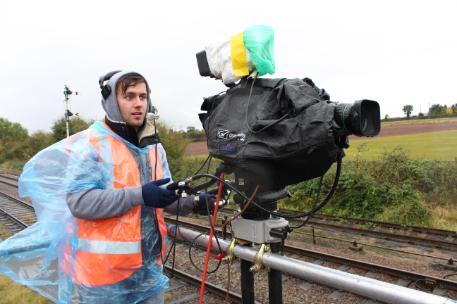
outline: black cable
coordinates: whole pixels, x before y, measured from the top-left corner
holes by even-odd
[[[188,255],[189,259],[191,263],[199,272],[203,272],[203,268],[202,270],[198,265],[197,266],[193,260],[191,252],[191,249],[195,247],[196,248],[197,239],[203,235],[205,234],[203,233],[201,233],[195,237],[189,246]],[[207,274],[211,274],[216,272],[219,269],[222,262],[222,260],[218,260],[218,262],[217,266],[213,269],[211,271],[207,270]]]
[[[252,130],[249,124],[248,117],[250,101],[251,99],[253,87],[255,82],[257,78],[257,74],[256,74],[253,80],[251,85],[249,94],[246,108],[245,117],[245,122],[248,129],[251,133],[255,133],[256,132]]]
[[[212,223],[212,219],[207,195],[205,196],[208,221],[210,226],[213,231],[213,235],[215,238],[218,247],[219,253],[220,254],[222,254],[222,249],[219,242],[219,239],[215,230]],[[197,236],[190,245],[189,248],[188,253],[189,259],[191,263],[198,271],[203,272],[203,270],[198,267],[193,261],[191,251],[196,241],[203,233],[202,233],[198,235]],[[219,268],[221,264],[221,260],[220,259],[215,269],[211,270],[212,271],[207,271],[207,273],[212,273],[216,272]],[[211,157],[208,162],[207,168],[207,172],[208,174],[210,168],[211,162]],[[209,192],[208,191],[207,186],[205,189],[205,193]]]
[[[158,155],[158,142],[157,142],[154,147],[155,158],[154,161],[154,180],[157,180],[157,175]],[[156,227],[159,234],[161,245],[161,250],[162,252],[162,245],[163,247],[162,241],[162,237],[164,238],[166,236],[162,236],[160,232],[160,230],[158,224],[157,214],[155,210],[154,209]],[[165,260],[161,252],[160,255],[163,266],[167,262],[170,252],[171,251],[169,251]],[[154,118],[154,126],[155,134],[157,135],[156,121]],[[174,246],[174,242],[173,241],[172,247]],[[179,200],[178,203],[179,205]]]
[[[317,194],[315,200],[313,201],[312,208],[315,208],[319,200],[322,186],[323,178],[325,175],[325,174],[321,176],[319,180],[319,186],[318,184]],[[310,220],[311,216],[307,216],[299,225],[295,226],[288,226],[292,229],[295,229],[303,227],[306,223]]]
[[[201,166],[193,175],[195,175],[199,173],[203,168],[208,161],[212,162],[211,161],[212,157],[213,156],[209,155],[208,156]],[[209,168],[209,165],[208,166]]]
[[[341,161],[342,157],[340,153],[337,160],[337,167],[335,177],[333,182],[332,187],[327,195],[323,201],[319,204],[310,210],[306,212],[298,212],[292,215],[270,210],[265,208],[259,204],[252,200],[252,204],[253,204],[260,209],[274,216],[286,218],[299,218],[308,216],[313,214],[323,208],[328,202],[332,197],[336,189],[339,179],[341,172]],[[246,195],[235,187],[228,183],[222,180],[218,177],[211,174],[199,174],[192,177],[193,180],[205,177],[209,177],[222,183],[237,193],[245,199],[250,199]]]
[[[173,251],[173,255],[172,272],[170,276],[171,277],[175,276],[174,275],[175,265],[175,255],[176,243],[178,226],[179,214],[181,205],[181,197],[179,197],[178,200],[177,212],[176,217],[176,227],[172,243],[165,258],[165,260],[162,254],[160,254],[162,262],[162,266],[166,264],[169,258],[172,251]],[[154,175],[154,180],[157,180],[158,150],[158,143],[156,143],[155,146],[155,154]],[[157,130],[156,121],[154,118],[154,127],[155,133],[157,136]],[[158,222],[156,219],[157,226],[156,224],[158,231],[159,231]],[[159,232],[159,237],[163,238],[162,237]],[[162,240],[159,241],[162,242]]]
[[[208,219],[210,226],[214,233],[213,233],[219,250],[219,254],[223,253],[222,252],[222,248],[221,248],[217,234],[212,224],[212,218],[209,206],[208,198],[209,197],[205,196],[207,213],[208,215]],[[211,157],[208,162],[207,169],[207,173],[209,172],[212,159]],[[205,193],[208,193],[208,190],[206,186],[205,189]],[[221,198],[219,199],[223,199],[222,194],[221,192]],[[219,264],[217,268],[219,268],[220,262],[219,263]]]
[[[260,209],[272,215],[287,218],[298,218],[307,217],[299,228],[309,220],[310,216],[325,206],[331,198],[336,190],[341,172],[342,155],[340,154],[337,160],[337,167],[334,181],[329,192],[323,201],[319,204],[316,203],[319,201],[323,177],[321,176],[316,198],[311,209],[306,212],[298,212],[292,215],[266,209],[252,200],[252,203]],[[195,174],[190,178],[193,180],[204,178],[207,182],[208,178],[218,181],[229,188],[234,191],[247,200],[250,200],[245,194],[229,183],[214,175],[208,173],[209,171],[211,160],[212,158],[209,156],[197,172],[199,172],[208,161],[207,173],[199,174]],[[208,219],[210,226],[213,231],[220,255],[222,251],[217,234],[212,224],[212,218],[210,214],[210,210],[207,196],[206,199],[206,204]],[[198,267],[193,260],[191,252],[195,245],[196,241],[203,233],[196,236],[189,247],[188,255],[191,263],[198,271],[202,272],[203,270]],[[219,260],[218,265],[212,270],[207,273],[213,273],[217,271],[221,264],[221,260]],[[208,192],[206,184],[205,186],[205,192]]]
[[[426,284],[427,282],[428,281],[424,278],[422,278],[411,282],[406,286],[409,287],[412,285],[419,290],[424,291],[431,291],[432,288],[428,287],[425,285],[421,285],[420,283]]]
[[[205,205],[207,213],[209,223],[214,232],[214,230],[212,226],[212,219],[207,196],[205,194]],[[206,173],[208,173],[210,168],[211,162],[211,158],[208,162]],[[208,188],[207,184],[205,188],[205,193],[208,193]],[[208,180],[207,178],[206,181]]]
[[[172,270],[170,277],[173,277],[174,275],[176,255],[175,253],[176,247],[177,232],[179,224],[179,215],[181,207],[181,195],[178,199],[177,208],[176,221],[176,225],[173,237],[172,243],[165,258],[165,260],[162,255],[161,253],[162,266],[166,264],[169,258],[172,251],[173,251],[173,255]],[[155,146],[155,155],[154,176],[154,180],[157,180],[157,170],[158,156],[157,158],[158,152],[158,143],[156,143]],[[157,134],[157,130],[156,119],[154,119],[154,128],[156,137],[158,137]],[[158,226],[157,229],[159,229]]]
[[[175,250],[176,244],[177,235],[177,231],[179,226],[179,214],[181,207],[181,197],[179,197],[178,200],[177,212],[175,221],[176,221],[175,229],[173,237],[173,240],[169,250],[168,251],[166,258],[163,260],[162,261],[162,265],[166,265],[165,264],[168,260],[173,249],[173,268],[172,270],[174,271]]]
[[[248,129],[252,134],[257,134],[264,131],[269,128],[277,124],[285,119],[289,116],[290,112],[291,111],[289,111],[281,117],[278,119],[261,128],[260,130],[253,130],[249,124],[248,118],[249,110],[250,103],[254,84],[257,78],[257,74],[255,74],[255,76],[253,80],[251,85],[247,103],[245,115],[245,122]]]
[[[175,222],[176,223],[175,232],[173,238],[173,257],[172,270],[171,277],[175,276],[174,275],[176,258],[176,244],[177,232],[179,225],[179,217],[181,206],[181,197],[179,197],[178,200],[177,212]]]
[[[158,141],[155,145],[155,161],[154,176],[155,181],[157,178],[157,153],[158,149],[157,151]],[[157,133],[156,119],[153,119],[154,123],[154,131],[157,139],[158,136]]]
[[[448,279],[446,278],[453,276],[457,276],[457,273],[450,273],[452,274],[448,274],[442,277],[445,279]]]

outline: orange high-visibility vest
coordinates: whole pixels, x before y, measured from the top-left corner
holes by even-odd
[[[125,279],[132,275],[134,271],[142,266],[141,237],[141,205],[135,205],[131,210],[115,217],[94,220],[76,219],[76,227],[69,228],[69,232],[77,235],[77,248],[67,246],[64,253],[63,264],[64,272],[70,275],[75,283],[86,286],[99,286],[116,283]],[[141,180],[138,165],[125,143],[111,136],[105,138],[109,143],[110,159],[101,159],[99,138],[89,132],[89,140],[99,154],[99,162],[107,162],[112,165],[113,179],[112,187],[116,189],[141,186]],[[151,171],[151,180],[162,178],[163,174],[160,156],[153,148],[149,150],[149,160]],[[162,245],[162,257],[165,251],[164,241],[166,234],[166,228],[163,216],[163,209],[155,209]],[[157,166],[154,166],[157,156]],[[156,263],[161,263],[160,257]],[[157,172],[153,171],[157,168]]]

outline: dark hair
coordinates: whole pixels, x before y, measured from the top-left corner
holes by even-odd
[[[143,76],[137,73],[128,73],[120,78],[117,82],[116,85],[116,93],[120,87],[123,94],[125,93],[128,88],[128,87],[137,85],[137,84],[141,83],[145,83],[147,88],[148,94],[149,96],[149,88],[145,79]]]

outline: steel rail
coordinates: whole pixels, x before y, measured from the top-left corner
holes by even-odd
[[[457,243],[443,240],[438,240],[408,235],[396,234],[373,230],[365,229],[333,224],[318,222],[310,220],[308,223],[319,227],[333,228],[339,231],[358,234],[363,236],[367,236],[392,241],[398,241],[419,246],[424,247],[432,247],[440,249],[454,250],[457,251]]]
[[[310,257],[316,259],[321,259],[338,264],[352,266],[357,268],[386,274],[401,278],[406,278],[413,281],[426,281],[438,287],[446,288],[447,289],[457,291],[457,282],[437,277],[403,270],[386,266],[343,257],[312,250],[302,248],[285,244],[284,247],[284,251],[294,254]],[[202,231],[208,231],[209,227],[199,224],[187,222],[179,221],[179,224],[184,226]],[[166,216],[166,220],[176,224],[176,220]],[[219,233],[222,230],[215,228]],[[231,237],[230,233],[226,234]]]
[[[34,210],[33,206],[28,203],[13,196],[9,194],[5,193],[1,191],[0,192],[0,196],[3,196],[25,207],[30,210],[34,211]]]
[[[317,221],[327,221],[340,222],[345,221],[353,224],[368,225],[368,224],[381,227],[381,228],[390,229],[401,230],[405,232],[412,232],[421,234],[425,234],[439,236],[443,238],[451,237],[457,239],[457,232],[449,230],[425,227],[415,226],[409,226],[398,224],[373,220],[365,219],[359,219],[346,217],[342,217],[330,215],[318,214],[314,214],[309,222],[313,223]],[[294,214],[292,213],[297,212],[297,210],[287,209],[279,209],[280,212]],[[237,210],[225,207],[224,210],[233,212],[237,212]],[[343,227],[348,225],[342,224]]]
[[[345,290],[371,299],[393,304],[457,304],[457,302],[451,299],[385,282],[345,272],[298,260],[268,252],[263,254],[260,258],[260,260],[264,266],[281,271],[295,277],[314,282],[341,290]],[[191,242],[196,242],[201,246],[206,246],[209,240],[208,235],[202,235],[198,232],[186,228],[173,226],[169,228],[173,230],[177,229],[177,234],[179,239]],[[233,250],[234,256],[252,262],[258,258],[258,252],[253,247],[236,245]],[[223,250],[227,251],[231,243],[226,240],[219,240],[219,243]],[[213,239],[213,249],[216,250],[216,241]],[[171,235],[176,234],[172,230]]]
[[[172,269],[172,267],[168,265],[164,265],[166,269],[169,274],[173,273],[173,275],[191,284],[199,287],[201,283],[201,279],[176,268]],[[205,282],[205,289],[210,290],[211,293],[219,296],[223,299],[227,294],[227,290],[209,282]],[[228,295],[232,303],[242,303],[242,298],[240,294],[229,290]]]
[[[0,182],[9,186],[13,187],[18,188],[18,185],[16,184],[11,183],[7,181],[3,180],[0,179]]]
[[[14,177],[10,174],[6,175],[5,173],[0,173],[0,177],[15,181],[17,182],[19,177],[17,176],[18,177],[14,176]]]
[[[334,237],[330,237],[314,234],[311,232],[309,233],[301,232],[302,235],[306,235],[311,237],[312,238],[318,238],[337,241],[342,242],[353,244],[356,243],[356,245],[364,246],[383,250],[395,252],[405,254],[435,259],[448,262],[451,261],[453,262],[455,260],[451,257],[445,257],[435,256],[427,254],[424,254],[407,251],[376,245],[366,243],[358,241],[342,239]]]
[[[345,225],[340,225],[322,222],[311,219],[307,223],[307,225],[313,225],[322,229],[326,227],[343,232],[355,234],[368,237],[372,237],[385,240],[393,241],[430,248],[431,247],[441,249],[457,251],[457,234],[455,234],[456,242],[449,241],[445,240],[439,240],[431,238],[427,238],[416,236],[400,234],[393,233],[373,230],[362,228],[353,227]],[[455,232],[449,231],[450,234],[447,234],[447,238],[448,237]],[[294,233],[300,233],[300,232],[294,229]],[[227,210],[233,211],[233,209],[229,209]],[[435,235],[437,234],[431,233]]]
[[[370,236],[392,241],[399,241],[414,245],[429,247],[428,244],[439,249],[447,249],[451,248],[457,251],[457,242],[452,242],[444,240],[438,240],[427,238],[409,235],[396,234],[387,232],[371,230],[362,228],[352,227],[345,225],[339,225],[322,222],[327,220],[338,221],[349,221],[353,223],[372,224],[386,228],[393,228],[397,230],[409,231],[413,231],[418,233],[438,235],[444,237],[454,237],[457,241],[457,232],[446,230],[432,228],[413,226],[404,226],[397,224],[377,221],[364,219],[360,219],[323,215],[319,214],[312,217],[308,223],[321,227],[328,227],[347,232],[354,232],[363,236]],[[18,181],[14,178],[0,173],[0,177]],[[0,182],[17,188],[16,184],[9,183],[0,179]],[[293,210],[285,209],[280,209],[281,212],[293,212]],[[232,211],[232,209],[227,209]]]
[[[0,216],[2,216],[11,222],[12,222],[17,225],[18,225],[23,229],[27,228],[28,226],[27,224],[23,222],[19,219],[9,213],[0,206]]]
[[[313,220],[331,221],[338,222],[345,221],[356,224],[360,224],[365,225],[369,224],[382,227],[383,228],[399,230],[423,234],[435,235],[443,237],[453,237],[457,239],[457,232],[449,230],[440,229],[427,227],[404,225],[392,223],[373,220],[367,219],[360,219],[347,217],[343,217],[331,215],[319,214],[314,214],[310,220],[312,222],[316,222]],[[0,173],[0,177],[3,177],[14,181],[18,181],[19,176],[15,176],[14,174],[6,173]],[[288,212],[292,213],[296,210],[288,209],[280,209],[281,212]]]
[[[416,233],[427,234],[432,234],[437,235],[443,237],[457,237],[457,232],[449,230],[439,229],[435,228],[405,225],[398,224],[387,222],[383,222],[374,220],[364,219],[360,219],[345,217],[341,217],[330,215],[316,214],[312,216],[315,218],[324,220],[341,221],[347,221],[353,223],[366,225],[369,224],[389,229],[393,229],[407,231],[411,231]]]
[[[12,212],[5,208],[8,203],[0,201],[0,216],[8,222],[13,224],[15,228],[13,229],[10,228],[9,230],[14,233],[22,230],[28,227],[28,224],[24,220],[24,218],[20,218],[19,214],[13,215]],[[4,198],[8,201],[21,205],[21,207],[25,207],[25,212],[29,213],[33,211],[33,207],[25,202],[21,201],[10,195],[2,192],[0,192],[0,197]]]

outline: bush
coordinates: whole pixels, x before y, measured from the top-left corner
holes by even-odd
[[[70,119],[69,124],[69,134],[72,135],[88,128],[92,122],[91,121],[87,121],[79,117],[75,117]],[[63,117],[56,121],[55,121],[51,129],[52,129],[54,140],[56,142],[66,137],[66,121],[65,117]]]
[[[457,203],[457,190],[455,186],[457,183],[457,161],[451,162],[424,160],[415,160],[409,159],[406,152],[402,148],[397,148],[392,151],[384,154],[383,158],[379,161],[365,162],[366,167],[365,171],[369,172],[377,180],[394,184],[408,184],[421,194],[426,202],[430,202],[436,200],[445,203],[452,202]]]
[[[167,158],[170,169],[172,176],[179,175],[178,171],[179,172],[183,166],[183,160],[184,150],[186,146],[187,141],[181,133],[176,132],[169,128],[164,124],[157,124],[158,133],[162,144],[167,154]]]
[[[14,123],[4,118],[0,118],[0,164],[6,161],[15,159],[19,159],[22,157],[21,144],[24,141],[28,138],[28,134],[27,130],[18,123]]]
[[[427,210],[427,204],[431,196],[441,195],[440,201],[446,197],[455,200],[455,184],[457,176],[456,165],[450,169],[446,169],[447,164],[431,161],[415,161],[408,158],[406,153],[400,148],[385,154],[380,161],[362,161],[358,158],[354,161],[344,162],[342,173],[334,197],[321,212],[341,216],[372,219],[393,222],[403,224],[423,224],[430,221],[430,216]],[[292,198],[284,201],[281,206],[305,211],[311,207],[320,181],[315,179],[291,186],[287,189],[293,194]],[[323,179],[321,199],[330,189],[334,176],[334,167]]]
[[[35,155],[37,153],[47,147],[51,145],[55,142],[54,136],[52,134],[41,131],[38,131],[34,133],[27,139],[27,141],[22,144],[22,150],[23,152],[22,159],[29,159]]]

